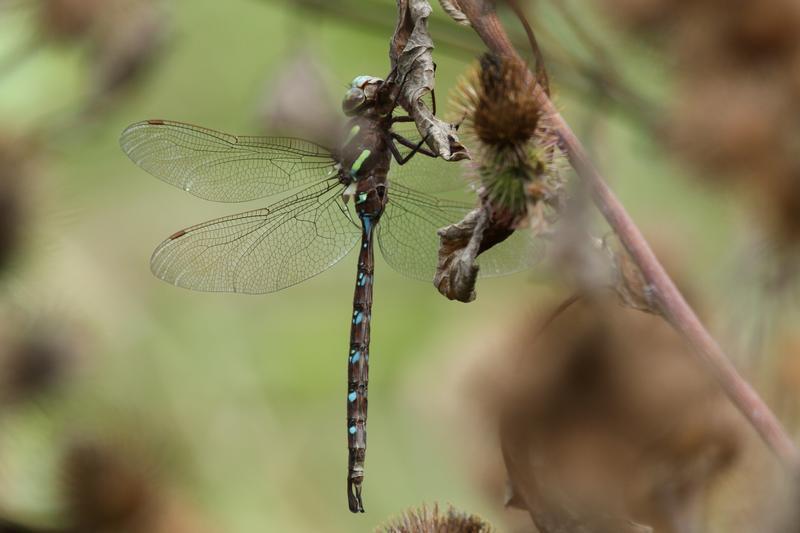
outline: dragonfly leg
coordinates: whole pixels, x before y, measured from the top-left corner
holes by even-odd
[[[407,123],[414,122],[414,118],[408,115],[403,115],[401,116],[393,117],[391,121],[392,124],[399,123]]]
[[[394,132],[391,132],[388,144],[390,150],[396,161],[399,165],[403,165],[415,155],[418,153],[434,158],[438,156],[435,153],[428,149],[423,147],[423,145],[427,139],[427,135],[420,142],[416,144],[402,136]],[[395,141],[413,150],[405,156],[402,156],[394,143]]]
[[[390,103],[389,110],[390,115],[397,106],[399,98],[403,88],[407,80],[407,76],[404,75],[397,89],[392,96]],[[387,79],[387,81],[391,79],[391,77],[397,73],[398,68],[399,67],[395,66]],[[396,80],[392,82],[396,84]]]
[[[435,89],[431,87],[432,107],[432,111],[433,115],[436,115],[436,104]],[[435,75],[437,69],[437,65],[434,61],[433,63],[434,75]]]

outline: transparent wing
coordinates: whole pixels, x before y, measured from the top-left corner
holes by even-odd
[[[507,275],[529,269],[541,261],[545,255],[545,242],[540,238],[535,237],[532,232],[526,229],[518,229],[504,241],[493,247],[480,255],[477,261],[480,266],[479,277],[493,277]]]
[[[469,204],[442,199],[427,195],[392,182],[390,186],[388,202],[378,227],[378,241],[382,254],[391,267],[406,276],[424,281],[433,281],[437,265],[439,244],[438,229],[461,220],[474,206]],[[543,257],[544,244],[527,231],[520,230],[498,245],[479,256],[480,277],[489,277],[509,274],[530,268]]]
[[[324,180],[334,168],[335,162],[329,150],[308,141],[289,137],[254,137],[236,136],[192,125],[162,120],[152,120],[134,124],[123,130],[119,144],[131,160],[147,172],[164,181],[203,199],[224,202],[237,202],[258,199]]]
[[[313,185],[269,207],[226,217],[200,224],[178,232],[165,241],[155,250],[151,259],[151,270],[160,279],[181,287],[204,291],[238,292],[256,294],[276,291],[303,281],[325,270],[337,262],[352,249],[360,235],[360,229],[351,219],[341,199],[342,185],[332,179],[328,182]]]
[[[438,229],[458,221],[473,207],[468,204],[453,202],[433,197],[408,188],[392,181],[389,186],[387,203],[377,228],[378,243],[384,258],[393,269],[409,277],[425,281],[432,281],[436,270],[439,245]]]

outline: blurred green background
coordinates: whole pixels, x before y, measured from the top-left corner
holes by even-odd
[[[82,431],[130,435],[160,453],[159,468],[218,531],[247,533],[255,531],[367,531],[404,508],[424,502],[445,502],[494,518],[503,499],[487,500],[471,479],[462,453],[463,437],[450,431],[437,386],[458,370],[463,349],[491,337],[505,322],[548,296],[553,288],[541,271],[480,282],[477,302],[467,305],[445,301],[431,285],[407,280],[378,259],[372,337],[369,436],[364,516],[351,515],[346,504],[345,380],[355,256],[351,254],[326,273],[287,290],[263,296],[194,293],[162,283],[149,274],[148,260],[153,248],[175,229],[265,204],[228,205],[205,202],[159,182],[132,164],[118,148],[118,135],[127,124],[147,118],[169,118],[242,134],[262,132],[256,114],[271,80],[305,49],[327,70],[328,92],[337,95],[356,74],[384,75],[388,70],[387,48],[395,13],[394,2],[370,3],[385,8],[386,28],[377,29],[293,9],[285,3],[251,0],[177,0],[166,5],[172,35],[148,75],[94,119],[49,135],[35,190],[34,219],[24,261],[3,282],[3,299],[28,314],[57,313],[80,325],[86,339],[78,374],[59,395],[5,415],[0,433],[0,499],[3,507],[28,516],[44,518],[57,510],[56,467],[61,441]],[[586,138],[624,203],[648,234],[667,243],[684,273],[714,302],[725,289],[719,273],[730,252],[736,217],[721,197],[683,178],[641,130],[601,102],[595,107],[553,77],[557,99],[566,116]],[[0,79],[0,129],[13,135],[57,129],[88,91],[87,65],[79,47],[44,47]],[[624,67],[637,90],[656,95],[669,90],[653,57],[628,56]],[[439,108],[445,107],[446,94],[470,63],[466,53],[436,50]],[[33,34],[29,16],[8,9],[0,23],[0,52],[12,53]],[[570,49],[579,49],[575,37],[556,22],[547,28]],[[458,32],[436,7],[432,36],[442,27]]]

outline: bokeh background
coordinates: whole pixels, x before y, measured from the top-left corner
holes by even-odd
[[[355,255],[350,255],[325,273],[290,289],[263,296],[194,293],[165,284],[152,277],[147,263],[154,246],[178,228],[265,204],[224,205],[205,202],[156,180],[132,164],[119,149],[118,136],[126,125],[146,118],[169,118],[240,134],[263,133],[291,87],[312,107],[329,106],[335,111],[344,86],[356,75],[388,73],[388,42],[394,26],[395,2],[312,2],[177,0],[148,5],[144,16],[129,6],[90,31],[69,18],[69,9],[99,9],[91,2],[63,2],[65,12],[46,22],[40,12],[49,1],[0,1],[0,175],[7,198],[8,259],[0,276],[4,341],[45,344],[24,353],[46,354],[30,373],[32,388],[0,410],[0,512],[38,525],[58,523],[70,485],[62,459],[74,442],[103,442],[124,456],[146,456],[144,474],[206,531],[242,532],[263,531],[369,531],[391,515],[422,502],[451,503],[500,524],[509,523],[501,490],[486,490],[476,473],[476,444],[493,425],[477,423],[469,400],[484,394],[480,380],[462,378],[494,358],[499,366],[509,326],[564,294],[564,283],[547,267],[505,278],[480,281],[477,301],[467,305],[444,300],[431,285],[405,279],[378,258],[374,308],[365,516],[350,515],[346,505],[345,379]],[[602,43],[627,92],[601,91],[603,80],[585,70],[597,54],[560,10],[543,1],[534,12],[558,104],[592,152],[625,205],[693,296],[716,334],[742,368],[791,425],[794,402],[791,329],[797,322],[793,307],[771,305],[783,299],[763,288],[761,266],[770,256],[758,243],[757,220],[727,188],[710,186],[664,142],[653,118],[676,93],[675,60],[623,33],[597,4],[571,1],[572,15]],[[438,107],[446,109],[447,93],[482,50],[471,32],[452,23],[436,4],[430,26],[436,40]],[[747,430],[750,461],[770,472],[775,469]],[[509,25],[524,47],[524,34],[509,16]],[[725,498],[736,502],[742,491],[730,488]]]

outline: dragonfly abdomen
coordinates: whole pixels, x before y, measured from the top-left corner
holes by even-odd
[[[366,450],[366,427],[367,419],[370,328],[373,290],[374,260],[372,238],[374,226],[372,216],[362,214],[362,243],[359,253],[358,271],[355,285],[348,365],[347,421],[349,457],[348,466],[348,499],[349,507],[352,512],[364,512],[361,496],[361,487],[364,477],[364,466]]]

